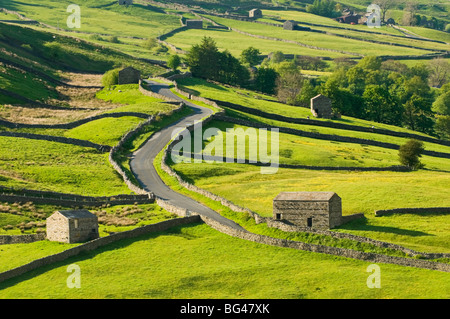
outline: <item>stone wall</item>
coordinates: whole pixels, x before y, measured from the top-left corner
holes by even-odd
[[[450,207],[433,207],[431,208],[402,208],[386,210],[379,210],[375,211],[375,216],[382,216],[390,214],[449,214],[450,212]]]
[[[256,109],[229,102],[211,99],[213,101],[217,104],[233,109],[245,112],[251,114],[279,121],[300,124],[317,126],[364,132],[366,132],[398,137],[411,138],[437,144],[450,146],[450,141],[446,140],[441,140],[412,133],[392,131],[392,130],[383,129],[367,127],[326,121],[322,121],[311,119],[295,118],[269,113]]]
[[[107,152],[111,150],[111,147],[107,145],[103,145],[84,140],[63,137],[57,136],[44,135],[28,133],[12,132],[4,131],[0,132],[0,136],[11,137],[24,138],[28,139],[41,140],[66,144],[75,145],[83,147],[94,148],[101,152]]]
[[[39,234],[15,235],[0,235],[0,245],[13,244],[20,244],[33,243],[33,242],[45,240],[46,236],[43,232]]]
[[[172,219],[159,223],[136,228],[132,230],[116,233],[106,237],[102,237],[84,244],[80,245],[57,254],[52,255],[35,260],[29,263],[7,271],[0,273],[0,282],[19,276],[35,269],[68,259],[76,256],[83,252],[88,252],[118,241],[125,239],[130,239],[156,232],[162,232],[174,227],[200,222],[200,218],[197,216],[191,216],[191,217]]]
[[[216,115],[215,119],[227,122],[250,127],[271,129],[278,128],[280,133],[285,133],[304,137],[308,137],[318,139],[335,141],[349,143],[354,143],[359,144],[376,146],[384,148],[397,150],[401,147],[396,144],[388,143],[365,139],[345,136],[337,135],[326,134],[311,132],[304,131],[296,129],[289,128],[276,126],[265,124],[260,124],[250,121],[235,118],[222,115]],[[443,158],[450,158],[450,153],[446,153],[426,150],[422,153],[425,155]]]
[[[381,263],[394,264],[409,267],[421,268],[425,269],[436,270],[444,272],[450,272],[450,264],[441,263],[418,259],[398,257],[363,252],[344,248],[333,247],[311,244],[283,239],[274,238],[267,236],[234,229],[203,216],[200,218],[211,227],[219,231],[228,235],[250,241],[267,245],[290,248],[299,250],[325,254],[366,261],[372,263]]]

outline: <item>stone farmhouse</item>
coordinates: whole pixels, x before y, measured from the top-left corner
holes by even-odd
[[[342,206],[341,199],[335,192],[281,192],[273,201],[273,219],[282,221],[305,228],[323,230],[327,230],[333,228],[342,224]]]
[[[138,84],[141,77],[141,75],[140,71],[132,67],[127,67],[119,71],[119,76],[118,83],[119,85],[124,84]]]
[[[249,17],[255,19],[264,17],[263,16],[262,11],[259,9],[253,9],[249,11]]]
[[[133,4],[133,0],[119,0],[119,5],[131,5]]]
[[[97,216],[86,210],[70,210],[66,211],[57,211],[46,219],[47,237],[48,240],[66,243],[76,243],[89,241],[99,237],[98,226],[98,220]]]
[[[322,118],[329,119],[333,118],[332,105],[332,100],[327,97],[323,95],[319,94],[311,99],[311,111],[314,116],[318,118]]]
[[[203,29],[203,20],[199,20],[189,19],[190,20],[186,20],[186,27],[189,29]]]

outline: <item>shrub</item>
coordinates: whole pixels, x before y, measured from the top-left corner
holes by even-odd
[[[400,147],[399,154],[400,163],[414,170],[416,170],[424,167],[424,164],[421,163],[419,159],[421,156],[424,150],[423,142],[412,139]]]
[[[102,84],[104,87],[108,87],[119,84],[118,83],[119,73],[119,69],[115,69],[108,71],[103,75],[102,80]]]

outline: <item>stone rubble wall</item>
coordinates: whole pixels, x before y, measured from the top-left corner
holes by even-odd
[[[41,241],[46,239],[46,236],[43,232],[39,234],[15,235],[0,235],[0,245],[13,244],[21,244],[32,243],[37,241]]]
[[[431,208],[401,208],[386,210],[379,210],[375,211],[375,216],[382,216],[392,214],[449,214],[450,212],[450,207],[433,207]]]

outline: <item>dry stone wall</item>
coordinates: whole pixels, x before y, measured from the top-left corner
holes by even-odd
[[[109,236],[100,238],[64,251],[60,253],[41,258],[19,267],[0,273],[0,282],[19,276],[35,269],[68,259],[76,256],[83,252],[88,252],[118,241],[126,239],[131,239],[151,233],[165,231],[171,228],[185,225],[200,222],[200,218],[197,216],[191,216],[191,217],[172,219],[159,223],[136,228],[132,230],[123,232],[115,233]]]

